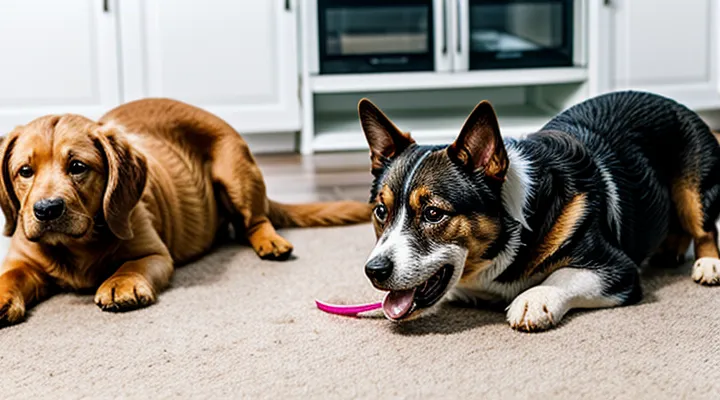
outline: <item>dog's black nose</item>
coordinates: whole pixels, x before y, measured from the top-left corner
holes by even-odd
[[[365,273],[373,282],[377,284],[381,283],[385,281],[391,276],[393,269],[393,265],[392,261],[388,258],[384,257],[376,257],[371,260],[365,265]]]
[[[65,209],[65,201],[59,198],[55,198],[53,199],[43,199],[35,203],[33,207],[34,215],[39,221],[46,222],[54,220],[60,217],[64,213]]]

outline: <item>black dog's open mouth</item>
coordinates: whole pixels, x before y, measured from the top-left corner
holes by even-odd
[[[383,301],[383,311],[387,318],[394,320],[400,320],[409,316],[417,309],[430,307],[438,301],[445,292],[452,278],[454,269],[452,265],[445,265],[426,281],[422,284],[412,289],[388,292]]]

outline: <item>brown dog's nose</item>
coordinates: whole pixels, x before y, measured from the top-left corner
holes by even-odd
[[[34,215],[39,221],[46,222],[54,220],[62,216],[65,210],[65,201],[59,198],[55,198],[53,199],[43,199],[35,203],[33,207]]]
[[[391,260],[387,257],[379,256],[381,257],[376,257],[369,261],[365,266],[365,272],[368,277],[376,284],[380,284],[387,280],[391,276],[393,269],[393,264]]]

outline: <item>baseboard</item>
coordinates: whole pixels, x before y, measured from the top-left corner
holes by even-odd
[[[297,132],[282,132],[280,133],[269,133],[247,134],[243,134],[243,137],[248,144],[252,153],[257,154],[288,153],[297,153],[298,149],[297,142]]]
[[[702,111],[698,113],[703,120],[710,126],[710,128],[717,132],[720,132],[720,110],[710,110],[708,111]]]

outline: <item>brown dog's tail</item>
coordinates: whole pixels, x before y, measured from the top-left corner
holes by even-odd
[[[370,221],[371,209],[370,204],[353,201],[318,202],[314,203],[291,205],[279,203],[269,200],[269,219],[276,228],[289,227],[310,227],[344,225],[366,222]]]

